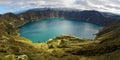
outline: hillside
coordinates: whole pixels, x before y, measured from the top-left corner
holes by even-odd
[[[35,43],[33,43],[29,40],[20,36],[18,32],[19,31],[19,27],[28,22],[32,20],[41,19],[51,17],[58,17],[54,15],[54,14],[58,12],[55,12],[55,10],[53,14],[52,13],[50,13],[54,11],[47,12],[49,11],[47,10],[46,12],[36,11],[28,11],[24,13],[18,14],[18,15],[10,13],[3,15],[0,18],[0,55],[0,60],[119,60],[120,52],[120,32],[120,20],[118,20],[114,19],[114,24],[111,20],[111,18],[110,17],[110,22],[108,18],[107,19],[107,23],[103,23],[104,20],[101,20],[102,18],[101,19],[102,16],[105,20],[107,18],[101,15],[101,14],[97,12],[98,13],[90,12],[81,12],[84,17],[85,20],[92,15],[93,17],[91,17],[89,21],[94,23],[98,23],[98,22],[102,21],[102,25],[106,24],[106,27],[105,27],[96,34],[96,38],[93,40],[84,39],[80,39],[77,37],[69,35],[62,35],[55,38],[51,38],[51,39],[44,43],[39,43],[41,42]],[[61,17],[68,18],[69,13],[72,13],[70,12],[65,12],[63,17],[61,14]],[[73,15],[72,17],[76,18],[76,14],[78,15],[77,17],[79,18],[78,12],[73,12],[72,11]],[[96,18],[93,18],[96,16],[101,18],[100,21],[99,20],[99,18],[97,22],[93,20]],[[81,14],[80,17],[82,17]],[[75,13],[75,17],[74,15]]]
[[[75,10],[71,10],[67,11],[69,10],[63,10],[53,9],[49,9],[45,8],[47,9],[32,9],[25,12],[19,14],[7,13],[1,16],[2,17],[4,18],[8,16],[8,17],[12,17],[16,19],[17,20],[22,20],[35,21],[41,19],[50,18],[59,17],[60,18],[73,19],[86,21],[94,23],[101,25],[108,25],[110,21],[111,22],[114,20],[119,18],[120,16],[119,15],[115,15],[114,14],[108,15],[108,13],[105,13],[93,10],[87,10],[81,11]],[[117,18],[114,17],[115,16],[117,16]],[[114,15],[113,16],[112,16],[110,15]]]

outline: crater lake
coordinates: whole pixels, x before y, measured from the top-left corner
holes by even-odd
[[[50,39],[51,38],[55,38],[53,37],[59,36],[63,34],[68,34],[81,38],[93,39],[95,36],[95,35],[99,30],[99,29],[103,28],[103,26],[96,24],[88,22],[76,20],[75,19],[71,19],[55,18],[49,18],[47,19],[43,19],[38,21],[32,22],[30,22],[26,24],[21,27],[20,26],[20,31],[19,31],[21,36],[22,36],[31,40],[33,41],[31,42],[44,42]]]

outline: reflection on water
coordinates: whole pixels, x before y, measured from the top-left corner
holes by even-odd
[[[39,41],[43,42],[46,41],[51,38],[58,36],[62,34],[69,34],[74,35],[78,37],[83,38],[93,39],[94,37],[93,33],[94,35],[98,30],[102,28],[102,26],[87,22],[79,21],[71,20],[56,18],[49,18],[51,19],[47,19],[40,21],[29,23],[20,28],[20,32],[21,36],[25,37],[33,41],[33,42],[37,42]]]

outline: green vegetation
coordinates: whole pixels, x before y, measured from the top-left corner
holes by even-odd
[[[7,17],[5,18],[0,18],[0,60],[120,60],[119,55],[120,57],[120,21],[118,21],[113,24],[109,26],[107,26],[99,32],[94,40],[82,39],[80,39],[76,37],[69,35],[62,35],[58,37],[50,39],[50,40],[45,43],[39,43],[41,42],[35,43],[33,43],[29,40],[25,38],[19,36],[18,29],[21,26],[26,23],[28,22],[24,20],[15,20],[15,18],[11,17]]]

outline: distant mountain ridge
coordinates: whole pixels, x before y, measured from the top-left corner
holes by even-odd
[[[52,9],[48,8],[34,8],[36,9],[31,9],[27,11],[23,12],[19,14],[7,13],[1,16],[2,17],[10,16],[15,18],[16,16],[16,19],[21,19],[34,21],[39,19],[50,18],[59,17],[60,18],[73,19],[82,20],[98,24],[102,25],[106,25],[113,21],[114,20],[120,19],[120,15],[118,15],[110,13],[101,12],[93,10],[86,10],[82,11],[71,9],[72,10],[67,9],[63,9],[51,8]]]

